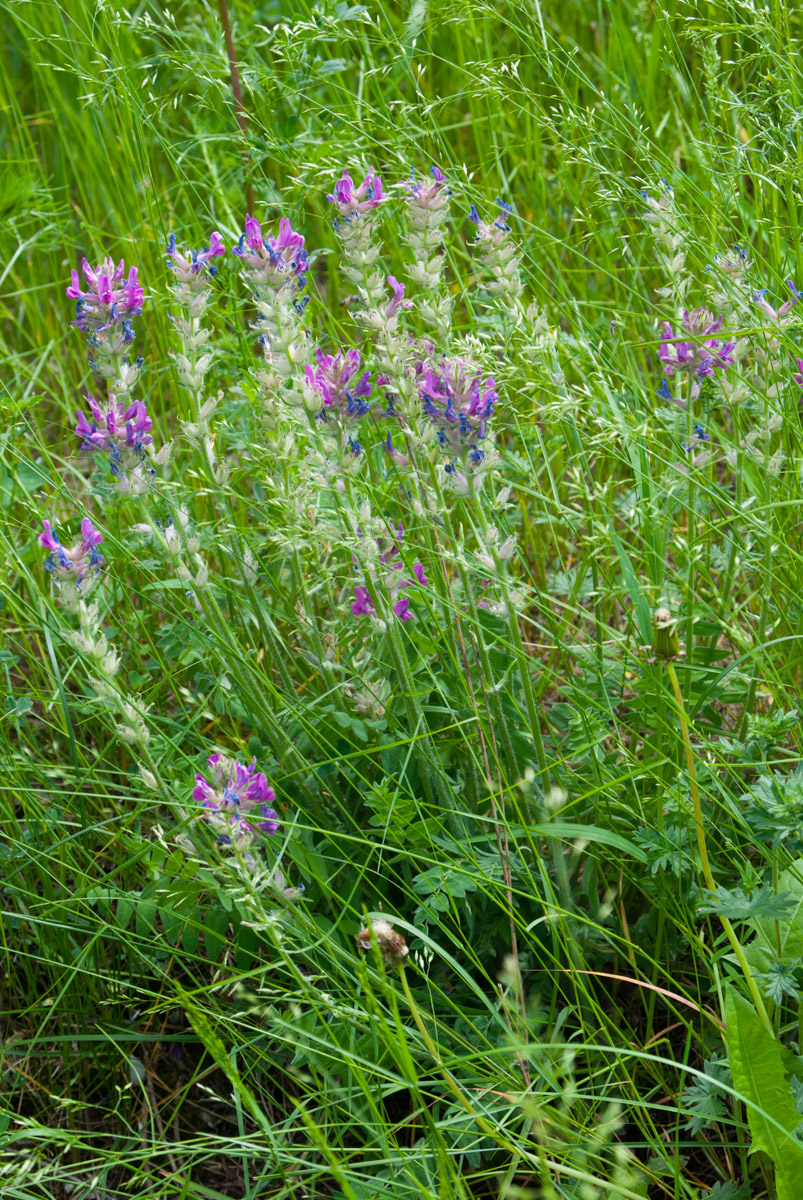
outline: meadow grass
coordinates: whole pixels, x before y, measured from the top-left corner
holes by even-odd
[[[791,1199],[803,1160],[796,1130],[803,1118],[803,773],[799,764],[802,474],[798,321],[786,279],[803,286],[800,7],[782,2],[574,3],[228,4],[244,107],[237,114],[219,6],[3,0],[0,214],[2,601],[2,1061],[0,1189],[4,1198],[342,1197]],[[198,386],[181,383],[165,244],[237,243],[250,202],[266,230],[288,215],[310,250],[306,347],[360,346],[373,373],[400,352],[365,328],[370,273],[350,278],[327,196],[344,169],[380,171],[386,186],[436,163],[448,176],[452,215],[444,235],[444,321],[432,338],[495,378],[498,396],[478,498],[450,494],[430,427],[411,417],[412,464],[392,464],[366,436],[360,475],[287,398],[291,375],[260,387],[255,298],[230,255],[219,259],[204,318],[216,356]],[[141,496],[116,492],[101,458],[80,449],[74,414],[97,384],[65,290],[73,267],[108,255],[137,265],[148,296],[134,343],[156,448],[175,442]],[[197,817],[193,781],[213,752],[257,763],[274,788],[279,831],[229,854]],[[43,517],[72,541],[83,516],[104,532],[96,616],[80,614],[44,568]],[[725,317],[734,361],[703,376],[666,375],[657,355],[664,323],[705,305]],[[514,207],[509,222],[525,291],[494,294],[467,210],[495,218],[497,195]],[[394,619],[398,591],[373,591],[375,615],[353,615],[354,585],[377,580],[375,545],[411,573],[420,562],[429,583],[407,589],[414,621]],[[410,283],[405,200],[394,190],[381,226],[383,271],[404,280],[418,308],[401,314],[405,329],[423,335],[420,297]],[[407,943],[389,953],[383,919]]]

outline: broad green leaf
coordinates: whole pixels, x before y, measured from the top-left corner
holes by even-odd
[[[226,939],[226,935],[229,923],[229,915],[223,908],[210,908],[204,914],[203,920],[204,926],[204,941],[207,955],[211,961],[216,962],[222,952]]]
[[[562,839],[579,840],[603,844],[622,851],[641,863],[647,863],[647,856],[643,849],[625,837],[613,831],[591,824],[582,824],[554,819],[547,824],[528,826],[528,832],[537,836],[546,836]]]
[[[769,1155],[775,1168],[777,1200],[799,1200],[801,1181],[803,1177],[803,1146],[794,1138],[794,1132],[800,1123],[800,1115],[796,1110],[788,1071],[789,1055],[784,1053],[784,1047],[767,1031],[751,1005],[733,988],[727,988],[726,995],[727,1044],[734,1087],[747,1102],[747,1116],[752,1138],[752,1152],[763,1151]]]

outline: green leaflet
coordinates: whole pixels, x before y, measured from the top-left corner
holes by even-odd
[[[803,1146],[794,1139],[794,1131],[800,1123],[800,1116],[795,1107],[789,1076],[789,1072],[795,1060],[783,1046],[767,1032],[751,1005],[730,986],[726,992],[727,1042],[733,1085],[747,1103],[747,1115],[752,1138],[752,1151],[765,1151],[772,1160],[776,1175],[777,1200],[797,1200],[800,1194],[800,1182],[803,1177]]]
[[[765,973],[778,958],[787,963],[803,958],[803,859],[797,859],[788,869],[781,873],[778,883],[779,890],[788,893],[794,903],[791,909],[778,923],[778,930],[774,920],[757,919],[754,924],[756,936],[745,949],[750,966],[758,973]],[[778,940],[780,934],[780,946]]]

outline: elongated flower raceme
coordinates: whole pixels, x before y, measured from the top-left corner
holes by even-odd
[[[247,214],[245,221],[245,231],[231,253],[241,261],[244,276],[252,288],[254,302],[259,315],[255,325],[260,331],[259,341],[263,349],[265,369],[256,376],[268,405],[274,405],[276,396],[306,356],[303,333],[300,329],[300,321],[309,297],[300,295],[307,283],[308,259],[304,236],[293,229],[289,218],[281,217],[277,235],[265,233],[257,220]]]
[[[86,286],[82,289],[77,271],[73,270],[71,284],[66,290],[67,297],[76,300],[76,316],[72,324],[84,332],[90,348],[88,363],[95,374],[110,381],[118,393],[130,392],[137,381],[142,363],[141,357],[131,363],[128,352],[134,339],[133,319],[141,313],[144,300],[144,292],[139,282],[137,268],[132,266],[126,275],[124,259],[115,266],[111,258],[107,257],[95,269],[84,259],[82,265]]]
[[[469,460],[475,466],[481,465],[485,455],[480,445],[486,436],[488,422],[495,409],[498,398],[493,377],[483,378],[481,371],[465,360],[456,359],[442,361],[438,366],[427,366],[419,389],[425,412],[437,430],[437,439],[442,448],[454,459]]]
[[[115,326],[122,326],[126,343],[133,339],[133,334],[130,330],[131,319],[141,313],[145,294],[138,280],[138,272],[136,266],[131,266],[126,277],[123,258],[115,267],[112,259],[108,257],[93,269],[85,258],[81,261],[87,289],[82,290],[77,270],[71,271],[71,284],[66,290],[66,295],[76,301],[76,317],[73,324],[87,333],[97,333]]]
[[[380,249],[378,234],[378,220],[381,207],[387,198],[383,190],[381,177],[369,171],[360,184],[356,183],[345,169],[343,174],[327,197],[337,213],[334,224],[341,242],[346,262],[344,272],[349,280],[357,286],[362,307],[353,311],[354,319],[361,323],[384,304],[384,276],[376,267]]]
[[[721,341],[710,336],[718,332],[722,323],[722,317],[715,318],[707,309],[701,308],[693,311],[685,310],[681,324],[684,333],[694,338],[708,340],[684,341],[681,335],[676,336],[670,323],[665,322],[662,343],[657,355],[663,363],[666,374],[671,376],[677,373],[692,375],[699,379],[712,375],[716,369],[723,370],[733,362],[734,343]]]
[[[201,774],[197,774],[192,798],[204,807],[204,819],[218,834],[218,845],[232,845],[239,849],[248,847],[258,835],[274,835],[279,827],[279,817],[272,806],[275,800],[275,792],[268,784],[265,775],[257,771],[255,758],[248,766],[219,754],[213,754],[207,759],[211,781]]]
[[[96,530],[89,518],[84,518],[81,527],[81,541],[68,548],[63,546],[48,520],[43,520],[43,531],[39,536],[40,544],[50,551],[45,566],[53,575],[58,584],[73,583],[78,592],[88,576],[97,575],[104,561],[97,548],[103,541],[103,535]]]
[[[338,350],[336,355],[328,355],[318,347],[316,351],[316,367],[306,364],[305,371],[307,388],[312,397],[319,397],[322,405],[317,417],[322,423],[335,422],[339,425],[351,424],[359,420],[371,410],[367,399],[373,390],[369,371],[360,371],[362,360],[360,350],[353,348],[346,351]]]
[[[413,252],[414,261],[410,268],[411,278],[428,293],[436,289],[441,285],[444,256],[442,248],[444,226],[448,218],[451,194],[445,174],[434,164],[431,168],[431,181],[417,179],[413,170],[409,180],[402,182],[407,193],[406,202],[410,231],[405,239]],[[447,295],[436,308],[425,303],[423,310],[424,318],[437,325],[447,326],[450,309],[449,299]]]
[[[245,220],[245,230],[231,253],[241,259],[246,274],[252,282],[263,287],[299,292],[305,287],[308,267],[307,252],[304,247],[304,236],[293,230],[289,219],[283,216],[279,222],[279,230],[277,236],[263,234],[262,227],[256,219],[247,214]]]
[[[336,182],[333,193],[327,194],[327,199],[336,209],[339,215],[336,225],[341,221],[349,222],[364,216],[381,205],[386,198],[383,191],[381,177],[369,171],[358,186],[345,168],[341,179]]]
[[[498,197],[497,202],[501,214],[491,222],[483,219],[474,205],[469,209],[468,218],[476,227],[475,245],[478,249],[488,276],[486,286],[489,293],[499,296],[518,297],[522,290],[518,252],[507,218],[513,210],[510,204]]]
[[[167,246],[167,263],[174,275],[178,284],[187,286],[191,292],[199,291],[207,286],[206,276],[216,276],[217,266],[213,260],[217,257],[225,255],[225,246],[219,233],[215,231],[211,233],[209,247],[198,250],[192,249],[186,252],[177,249],[175,234],[170,235]]]

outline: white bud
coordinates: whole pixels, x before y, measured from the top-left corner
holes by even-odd
[[[200,408],[200,417],[205,420],[212,416],[216,410],[218,403],[223,397],[222,391],[215,397],[209,397]]]
[[[151,771],[141,765],[139,768],[140,775],[145,785],[153,790],[158,789],[158,783],[155,777]]]
[[[153,531],[150,525],[146,523],[137,523],[132,526],[132,531],[146,537],[150,537]]]
[[[557,786],[552,786],[546,793],[544,797],[544,803],[545,807],[550,814],[554,814],[566,805],[568,798],[567,793],[561,788]]]
[[[488,546],[494,546],[497,544],[499,537],[499,532],[497,528],[493,526],[489,526],[485,533],[485,541]]]
[[[495,500],[495,508],[503,508],[509,501],[512,491],[512,486],[505,486],[499,492]]]
[[[498,552],[500,560],[506,561],[513,557],[517,543],[517,535],[510,535],[503,543]]]
[[[113,676],[119,668],[121,660],[120,655],[112,648],[101,660],[101,667],[107,676]]]
[[[152,460],[156,466],[164,466],[169,460],[171,456],[173,445],[173,441],[171,440],[161,447],[158,453],[155,453],[151,455]]]
[[[195,586],[198,588],[202,588],[206,586],[208,582],[209,572],[208,567],[206,563],[202,563],[195,577]]]
[[[191,573],[185,564],[179,561],[176,566],[176,573],[179,579],[184,583],[188,583],[191,579]]]

